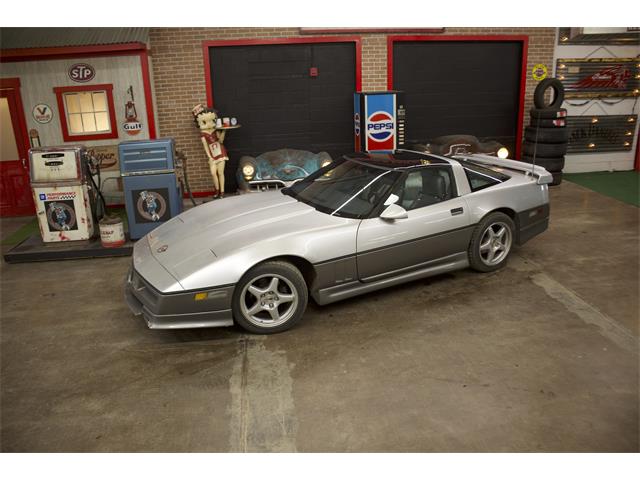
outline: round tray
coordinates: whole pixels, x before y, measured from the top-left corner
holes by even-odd
[[[216,130],[227,130],[239,128],[242,126],[239,124],[236,125],[232,126],[231,125],[229,126],[215,127]]]

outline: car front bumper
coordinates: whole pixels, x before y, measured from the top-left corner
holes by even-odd
[[[231,308],[231,303],[234,289],[233,285],[212,288],[195,292],[185,292],[165,294],[158,291],[138,273],[135,269],[131,268],[127,276],[125,287],[125,300],[131,310],[136,316],[142,315],[150,329],[175,329],[200,328],[230,326],[234,324]],[[195,293],[207,293],[206,299],[197,301],[195,300]]]

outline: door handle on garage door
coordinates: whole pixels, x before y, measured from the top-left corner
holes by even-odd
[[[458,207],[450,210],[451,215],[454,216],[463,214],[463,209],[462,207]]]

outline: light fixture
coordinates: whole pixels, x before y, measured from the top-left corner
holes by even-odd
[[[598,118],[597,117],[593,117],[591,121],[591,123],[596,123],[598,122]]]
[[[566,40],[567,42],[568,38],[567,36],[563,36],[562,38],[561,36],[561,41],[565,42]]]
[[[255,167],[251,164],[245,164],[242,168],[242,172],[244,177],[247,179],[251,179],[253,176],[255,172]]]
[[[563,80],[566,78],[562,75],[559,75],[558,78],[559,80]]]
[[[497,156],[502,159],[507,159],[509,155],[509,152],[507,148],[505,147],[501,147],[497,152]]]
[[[628,132],[625,132],[626,137],[627,136],[630,136],[634,133],[630,131],[626,131]]]
[[[624,142],[624,146],[630,146],[630,142],[626,141]]]
[[[566,65],[565,64],[561,64],[560,63],[559,68],[566,68]]]
[[[634,122],[635,120],[635,118],[633,117],[629,117],[628,120],[628,122]]]

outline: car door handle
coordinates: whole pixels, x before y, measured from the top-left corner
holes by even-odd
[[[462,207],[458,207],[450,210],[451,215],[454,216],[463,214],[463,209]]]

